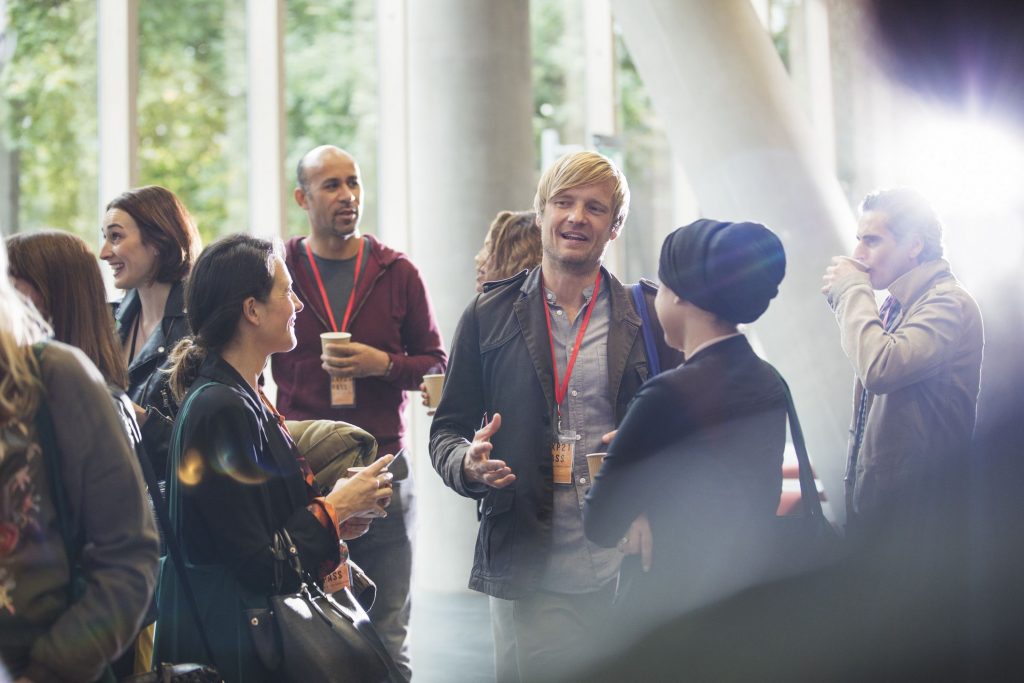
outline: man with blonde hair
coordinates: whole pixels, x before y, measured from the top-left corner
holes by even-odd
[[[480,500],[481,521],[469,587],[491,595],[498,682],[552,678],[575,662],[589,627],[602,624],[610,603],[622,553],[593,545],[583,535],[581,508],[590,483],[585,454],[603,450],[602,437],[615,429],[632,397],[649,374],[640,317],[625,287],[601,265],[608,243],[618,237],[628,214],[629,190],[625,177],[610,160],[594,152],[579,152],[561,158],[541,177],[535,201],[543,251],[541,266],[499,282],[487,283],[464,312],[455,335],[445,389],[431,428],[431,460],[447,486],[464,496]],[[652,331],[662,368],[677,364],[681,356],[667,347],[657,323]],[[656,288],[648,282],[644,292],[649,310]]]

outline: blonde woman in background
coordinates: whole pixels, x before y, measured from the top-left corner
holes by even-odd
[[[511,211],[506,210],[498,213],[490,225],[482,247],[475,257],[476,281],[476,293],[482,293],[485,283],[505,279],[522,271],[531,269],[540,264],[542,254],[540,230],[536,222],[536,213],[532,211]],[[420,384],[422,406],[429,406],[429,398],[425,384]],[[433,409],[428,409],[427,415],[434,415]]]
[[[531,269],[540,264],[542,253],[540,231],[536,223],[536,214],[532,211],[500,211],[491,223],[482,248],[475,257],[476,273],[476,292],[482,292],[484,283],[504,279],[527,269]]]

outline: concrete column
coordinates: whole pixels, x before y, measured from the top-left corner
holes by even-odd
[[[99,0],[97,6],[98,46],[99,210],[98,225],[108,201],[138,184],[137,90],[138,84],[138,25],[137,0]]]
[[[379,128],[376,191],[378,195],[378,234],[385,243],[403,252],[409,252],[410,227],[409,166],[409,127],[407,31],[407,0],[376,0],[378,88],[378,124]]]
[[[285,234],[285,137],[284,76],[284,0],[249,0],[247,7],[248,102],[249,210],[250,231],[256,235],[273,237]]]
[[[409,254],[425,276],[446,343],[451,341],[459,317],[474,293],[473,257],[481,246],[490,221],[500,209],[529,209],[535,192],[534,153],[531,125],[532,95],[528,0],[484,2],[477,0],[413,0],[407,3],[409,191]],[[445,489],[424,459],[418,468],[419,518],[417,580],[433,589],[463,589],[467,583],[477,525],[473,503]],[[425,438],[417,440],[416,459],[426,458]]]
[[[830,256],[845,251],[841,235],[855,231],[852,215],[831,169],[825,162],[777,53],[749,0],[611,0],[626,43],[660,115],[677,158],[684,165],[703,215],[720,219],[761,221],[777,231],[786,246],[788,261],[787,276],[778,299],[755,328],[770,360],[789,379],[801,417],[810,453],[838,519],[843,517],[841,477],[851,408],[852,371],[841,353],[835,321],[820,292],[820,279]]]

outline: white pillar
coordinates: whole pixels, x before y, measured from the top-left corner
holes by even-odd
[[[249,228],[252,233],[263,236],[283,236],[286,232],[285,202],[286,196],[285,153],[286,116],[284,102],[284,0],[248,0],[247,8],[249,206]]]
[[[138,27],[137,0],[97,0],[98,88],[99,170],[98,178],[100,219],[108,202],[121,193],[137,185],[138,181],[137,89],[138,81]]]
[[[785,244],[789,264],[780,295],[756,329],[772,363],[790,380],[812,458],[838,518],[844,516],[842,476],[851,406],[852,373],[841,352],[835,321],[819,291],[823,272],[830,256],[845,251],[840,235],[854,231],[853,218],[831,169],[819,154],[808,123],[781,62],[749,0],[611,0],[626,43],[658,111],[678,159],[683,162],[704,216],[722,219],[762,221],[777,232]]]
[[[408,252],[410,240],[409,191],[408,86],[406,0],[376,0],[378,87],[378,152],[376,185],[378,197],[378,234],[385,243],[400,251]]]
[[[529,209],[535,192],[534,153],[531,123],[532,95],[528,0],[503,0],[496,2],[473,0],[419,0],[407,3],[409,192],[409,255],[424,274],[446,343],[451,341],[458,318],[474,293],[473,257],[482,244],[489,223],[500,209]],[[419,522],[417,580],[433,589],[452,590],[466,588],[477,526],[474,504],[443,487],[438,477],[423,460],[418,470]],[[393,133],[382,128],[382,138]],[[426,458],[425,448],[415,457]]]

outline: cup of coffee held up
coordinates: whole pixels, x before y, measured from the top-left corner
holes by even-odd
[[[436,409],[440,401],[445,379],[445,374],[429,374],[423,376],[423,383],[426,391],[427,399],[426,407],[429,409]]]
[[[351,377],[338,377],[331,375],[330,380],[331,402],[332,407],[352,407],[356,405],[355,386],[355,380]],[[352,335],[346,332],[325,332],[320,335],[322,344],[323,353],[328,356],[333,355],[329,347],[333,345],[350,343]]]

